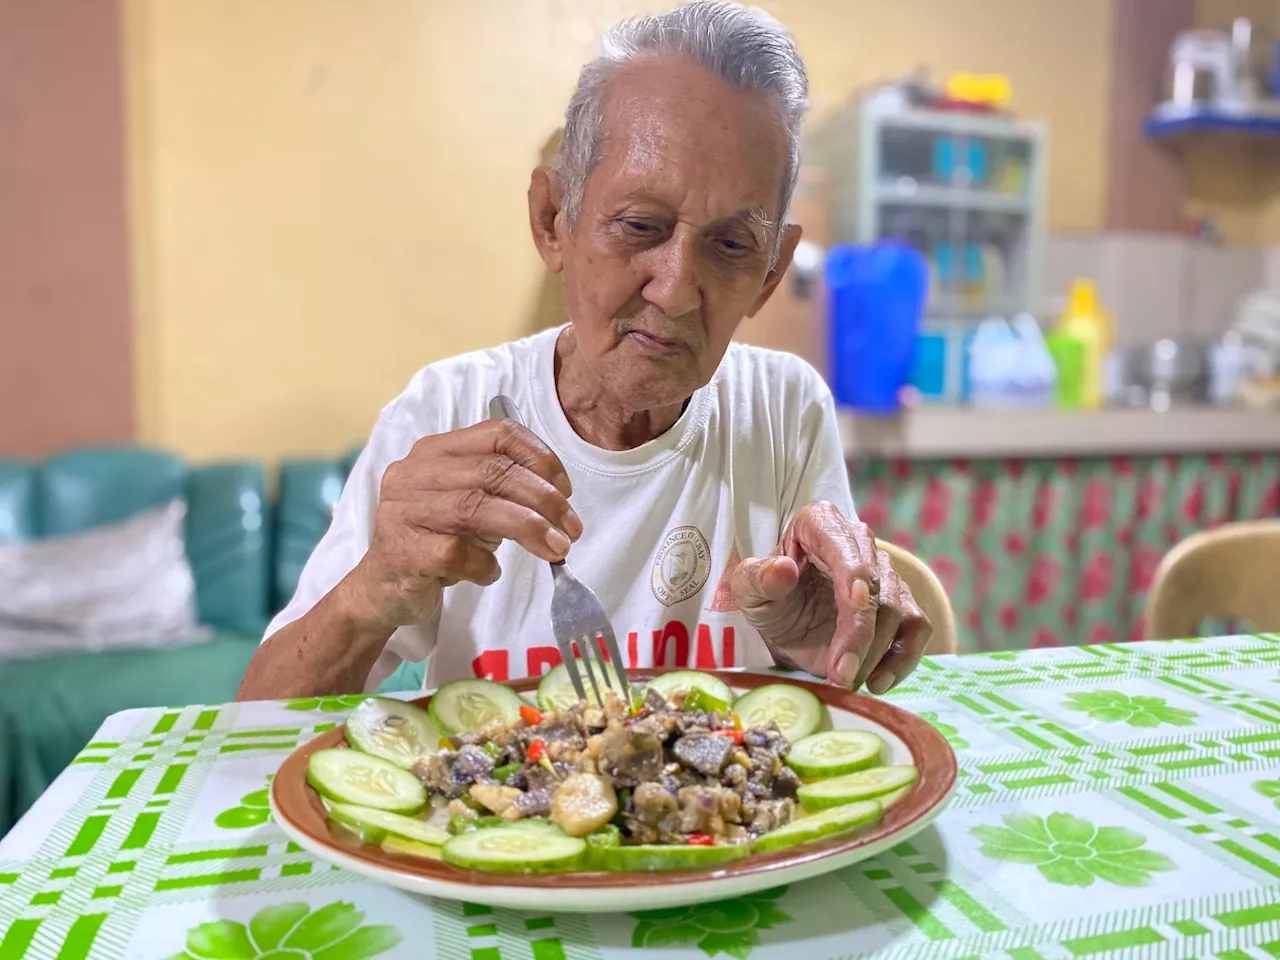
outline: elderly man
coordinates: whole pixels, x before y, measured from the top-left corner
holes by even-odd
[[[473,675],[501,680],[540,673],[559,660],[550,628],[551,561],[566,558],[603,600],[630,666],[763,667],[778,663],[800,667],[841,686],[885,692],[916,666],[932,628],[854,513],[831,394],[817,373],[795,357],[729,343],[740,321],[760,309],[781,281],[801,232],[784,221],[797,174],[808,78],[787,31],[762,12],[719,0],[698,0],[665,14],[621,23],[608,32],[601,56],[584,68],[567,111],[563,141],[553,166],[534,170],[528,196],[533,241],[549,270],[563,274],[568,324],[524,340],[430,365],[381,414],[289,606],[272,622],[239,690],[245,700],[372,690],[404,661],[428,660],[427,684]],[[513,397],[529,426],[486,420],[489,400],[498,393]]]

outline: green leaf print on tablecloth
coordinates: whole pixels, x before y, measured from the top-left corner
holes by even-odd
[[[1254,782],[1251,787],[1262,796],[1273,800],[1276,807],[1280,810],[1280,780],[1264,780]]]
[[[1132,727],[1151,728],[1166,724],[1178,726],[1193,726],[1198,713],[1190,710],[1169,706],[1164,698],[1149,696],[1129,696],[1118,691],[1103,690],[1069,694],[1062,703],[1069,709],[1087,713],[1090,718],[1105,723],[1125,723]]]
[[[391,926],[361,926],[365,914],[349,903],[335,902],[312,912],[305,902],[292,902],[267,907],[255,914],[248,925],[225,919],[197,925],[188,932],[185,951],[171,960],[367,960],[397,945],[401,940],[400,934]]]
[[[341,696],[313,697],[298,698],[284,701],[286,709],[298,711],[312,711],[317,710],[334,713],[347,711],[353,709],[366,699],[367,695],[343,695]]]
[[[240,800],[239,805],[224,810],[215,817],[215,825],[225,829],[239,829],[262,825],[270,819],[269,798],[269,790],[273,775],[267,775],[267,788],[245,794]]]
[[[936,712],[929,711],[917,714],[932,725],[948,742],[955,750],[964,749],[969,746],[968,742],[959,736],[958,728],[954,726],[939,720]]]
[[[1005,826],[981,826],[972,828],[970,832],[982,842],[981,853],[991,859],[1034,865],[1050,883],[1088,888],[1097,879],[1120,886],[1137,887],[1149,885],[1152,872],[1174,870],[1174,862],[1164,854],[1144,849],[1146,837],[1125,828],[1112,826],[1098,827],[1083,818],[1059,812],[1044,818],[1024,813],[1007,814],[1003,819]]]
[[[633,917],[640,921],[633,934],[632,946],[655,948],[681,944],[697,945],[710,958],[722,953],[741,960],[745,960],[760,943],[758,931],[791,922],[792,918],[772,903],[787,891],[784,886],[744,896],[737,899],[699,905],[633,913]]]

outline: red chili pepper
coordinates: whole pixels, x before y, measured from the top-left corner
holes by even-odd
[[[541,739],[536,739],[529,744],[526,755],[529,762],[536,763],[540,763],[543,759],[547,757],[547,747],[545,741]]]
[[[740,729],[725,729],[715,731],[714,735],[726,737],[730,738],[737,745],[742,745],[744,740],[744,732]]]
[[[544,715],[537,708],[530,705],[523,705],[519,707],[519,715],[526,724],[530,726],[536,726],[544,722]]]
[[[687,841],[687,845],[706,846],[711,846],[715,845],[715,838],[709,834],[701,833],[696,833],[688,836]]]

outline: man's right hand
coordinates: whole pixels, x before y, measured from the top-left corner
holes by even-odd
[[[391,464],[384,473],[369,549],[346,580],[357,618],[389,630],[421,621],[439,605],[443,588],[463,580],[487,586],[497,580],[501,572],[494,553],[501,540],[513,540],[538,557],[550,561],[563,559],[584,528],[569,503],[571,485],[560,459],[536,436],[511,420],[481,422],[469,428],[420,439],[404,459]]]

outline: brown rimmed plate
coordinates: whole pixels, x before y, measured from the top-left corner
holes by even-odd
[[[817,683],[789,680],[776,675],[709,670],[740,693],[774,682],[794,683],[813,692],[827,705],[834,729],[865,729],[880,735],[886,744],[885,763],[914,763],[920,775],[910,794],[888,810],[880,821],[861,830],[766,854],[755,854],[715,870],[630,873],[505,874],[470,871],[438,861],[400,855],[329,832],[320,798],[304,781],[308,759],[313,751],[345,744],[343,727],[326,733],[291,753],[273,780],[270,797],[274,818],[288,836],[314,855],[376,881],[420,894],[510,908],[577,913],[654,909],[729,898],[835,871],[878,853],[922,830],[943,810],[954,789],[957,772],[955,756],[945,739],[927,722],[887,702]],[[516,692],[529,693],[536,688],[538,677],[511,682]],[[628,675],[645,680],[665,670],[634,670]],[[425,708],[430,696],[412,701]]]

